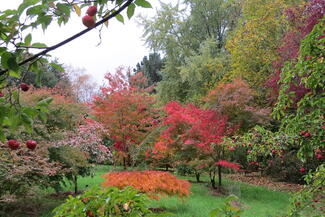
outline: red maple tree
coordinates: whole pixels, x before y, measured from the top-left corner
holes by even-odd
[[[136,148],[141,142],[147,134],[156,124],[155,118],[158,118],[158,110],[153,107],[155,101],[153,97],[148,95],[145,91],[134,87],[129,83],[127,73],[124,73],[123,68],[119,68],[115,74],[108,73],[105,77],[108,83],[106,87],[101,87],[101,93],[99,96],[95,96],[92,106],[93,114],[97,117],[98,121],[102,123],[106,129],[109,135],[114,141],[114,147],[118,155],[122,157],[124,167],[131,165],[131,149]]]
[[[224,157],[225,149],[222,144],[224,136],[228,134],[230,131],[227,127],[227,117],[216,112],[217,111],[201,109],[191,104],[184,106],[177,102],[170,102],[165,106],[166,116],[162,124],[166,126],[166,130],[163,130],[157,143],[156,143],[151,151],[152,158],[158,161],[166,158],[170,159],[167,162],[175,161],[176,158],[183,163],[191,162],[195,159],[197,161],[197,165],[206,163],[208,166],[207,170],[209,170],[212,186],[215,187],[215,178],[216,166],[218,166],[219,170],[221,165],[216,165],[216,161],[222,160]],[[221,185],[221,172],[218,172],[220,183]],[[184,156],[184,152],[187,152],[191,154]],[[188,152],[190,148],[192,151]]]

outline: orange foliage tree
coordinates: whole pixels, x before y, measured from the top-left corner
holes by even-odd
[[[178,179],[174,176],[167,172],[157,171],[134,171],[112,172],[108,173],[104,175],[105,181],[101,183],[104,187],[113,186],[117,187],[121,189],[126,187],[131,186],[137,189],[141,192],[146,193],[150,198],[158,199],[162,196],[172,196],[176,195],[179,197],[185,197],[189,195],[190,191],[190,183],[186,180]]]
[[[256,96],[256,91],[249,87],[249,84],[240,78],[235,78],[232,82],[226,83],[221,82],[213,89],[212,89],[204,99],[206,106],[228,117],[228,124],[232,128],[237,129],[236,133],[245,132],[249,129],[257,124],[266,124],[269,120],[270,108],[262,108],[258,107],[254,101],[254,99]]]
[[[92,105],[93,113],[104,126],[109,134],[110,138],[114,139],[114,147],[118,156],[122,156],[123,160],[123,166],[125,167],[130,166],[132,161],[131,154],[135,150],[157,122],[154,118],[158,118],[158,110],[153,107],[155,100],[152,96],[150,96],[143,90],[136,88],[130,84],[127,74],[123,72],[123,68],[119,68],[114,75],[109,73],[105,77],[108,83],[106,87],[101,87],[101,94],[95,97]]]

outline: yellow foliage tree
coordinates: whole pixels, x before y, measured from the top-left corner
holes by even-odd
[[[287,28],[284,11],[287,8],[293,5],[301,4],[302,0],[243,0],[242,11],[243,15],[236,29],[233,33],[231,38],[226,42],[226,48],[232,55],[231,71],[226,75],[224,79],[229,81],[236,77],[240,77],[247,81],[252,88],[258,89],[262,86],[273,71],[272,63],[278,58],[276,51],[280,44],[283,32]]]

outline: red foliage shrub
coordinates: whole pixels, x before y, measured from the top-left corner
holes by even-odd
[[[148,196],[155,199],[159,199],[159,197],[167,195],[172,196],[176,195],[179,197],[184,197],[189,195],[190,191],[190,184],[188,181],[179,179],[167,172],[155,171],[151,171],[134,171],[112,172],[108,173],[104,175],[105,181],[101,183],[104,187],[113,186],[117,187],[121,189],[126,187],[131,186],[139,190],[140,192],[148,194]]]

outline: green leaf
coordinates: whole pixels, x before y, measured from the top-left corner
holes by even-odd
[[[33,43],[32,46],[35,47],[44,48],[42,47],[47,47],[46,44],[42,43]]]
[[[118,21],[123,23],[124,25],[124,18],[121,14],[117,14],[115,17]]]
[[[47,97],[49,98],[46,98],[42,100],[37,103],[37,107],[47,107],[53,100],[53,98],[51,97]]]
[[[9,70],[9,76],[16,78],[21,78],[21,76],[19,72],[15,71]]]
[[[33,5],[34,5],[40,1],[41,0],[23,0],[25,1],[21,4],[19,6],[17,11],[19,15],[21,15],[25,9]]]
[[[147,1],[145,0],[136,0],[134,3],[138,6],[146,8],[152,8],[151,4]]]
[[[32,40],[32,36],[30,33],[25,37],[24,42],[26,46],[30,46]]]
[[[21,118],[22,123],[28,133],[32,133],[33,129],[32,130],[33,120],[31,118],[24,113],[22,113]]]
[[[25,107],[21,110],[25,113],[23,114],[26,114],[29,118],[34,119],[39,113],[39,111],[31,107]]]
[[[8,63],[9,58],[11,57],[11,53],[7,52],[4,52],[1,56],[1,64],[3,68],[7,69],[9,68]]]
[[[16,58],[13,54],[8,52],[4,52],[1,56],[1,64],[3,68],[12,70],[17,72],[18,70],[19,72],[19,66],[16,60]]]
[[[116,3],[117,5],[121,5],[123,2],[123,0],[116,0]]]
[[[127,15],[130,20],[131,18],[134,14],[135,10],[135,6],[136,7],[134,3],[132,3],[128,6],[127,11]]]
[[[61,72],[64,72],[65,70],[61,65],[53,63],[51,63],[50,66],[51,66],[57,70]]]
[[[44,10],[48,9],[45,7],[47,6],[40,5],[36,5],[36,6],[29,8],[26,13],[28,15],[31,17],[33,17],[33,16],[41,14],[43,11]]]

